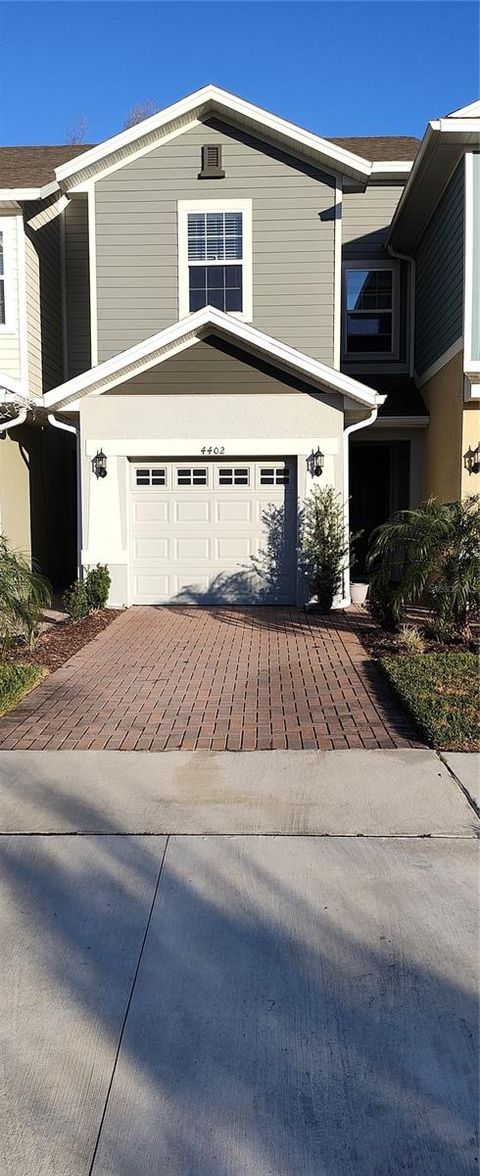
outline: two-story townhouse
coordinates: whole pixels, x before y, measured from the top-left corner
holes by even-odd
[[[395,212],[387,239],[391,248],[410,259],[414,297],[414,328],[412,362],[415,381],[429,412],[429,425],[426,431],[423,470],[423,494],[445,500],[469,496],[480,491],[480,100],[429,124],[404,192]]]
[[[419,143],[412,139],[321,139],[210,85],[119,136],[57,162],[51,191],[42,197],[56,203],[64,380],[43,387],[43,412],[56,428],[57,444],[73,439],[57,429],[62,423],[78,434],[78,563],[108,562],[112,576],[112,603],[259,599],[251,560],[268,544],[275,566],[268,598],[280,602],[300,599],[296,546],[298,511],[314,482],[331,483],[351,504],[352,524],[369,530],[397,507],[418,501],[422,495],[423,449],[430,419],[414,378],[414,265],[386,239]],[[62,473],[63,483],[71,501],[73,478]]]

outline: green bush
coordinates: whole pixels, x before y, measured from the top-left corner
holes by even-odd
[[[64,593],[63,600],[64,608],[72,620],[78,620],[87,615],[89,611],[89,605],[85,581],[78,580]]]
[[[480,749],[480,733],[478,695],[478,658],[472,653],[451,652],[383,657],[382,664],[394,689],[430,744],[439,749],[472,751]]]
[[[374,532],[368,558],[370,577],[369,601],[372,613],[386,627],[396,627],[406,606],[421,601],[428,605],[435,619],[445,625],[452,625],[457,633],[468,632],[469,622],[478,614],[480,594],[480,499],[476,496],[460,502],[441,503],[432,498],[416,509],[401,511]]]
[[[0,664],[0,715],[4,714],[16,704],[26,692],[30,689],[44,676],[45,672],[41,666],[30,664],[26,665],[20,664]]]
[[[322,489],[315,487],[311,495],[304,503],[300,542],[302,567],[311,592],[317,599],[321,612],[329,612],[335,596],[341,588],[343,571],[348,561],[350,550],[350,542],[345,531],[344,508],[340,497],[330,486]]]
[[[43,611],[51,603],[51,590],[47,581],[31,567],[28,561],[24,556],[10,548],[5,537],[0,535],[0,647],[6,648],[15,636],[24,636],[31,645],[36,635]]]
[[[87,599],[90,610],[96,610],[105,607],[108,599],[111,582],[110,574],[106,565],[102,565],[99,563],[94,567],[89,569],[85,581]]]

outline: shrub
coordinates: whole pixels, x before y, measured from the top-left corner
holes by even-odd
[[[305,501],[302,521],[300,545],[301,549],[301,564],[312,595],[316,597],[321,611],[326,612],[330,611],[335,596],[341,587],[343,570],[348,560],[350,547],[350,540],[345,531],[344,510],[340,496],[330,487],[321,489],[316,486],[310,497]]]
[[[400,626],[398,638],[398,647],[408,653],[423,653],[425,649],[425,641],[420,631],[417,626],[405,624]]]
[[[111,578],[107,566],[99,564],[89,570],[85,580],[86,593],[89,609],[94,610],[104,608],[107,602],[111,583]]]
[[[85,581],[78,580],[64,593],[63,600],[64,608],[72,620],[78,620],[87,615],[89,611],[89,606]]]
[[[0,645],[5,648],[15,636],[22,635],[31,645],[36,635],[43,611],[51,603],[51,590],[47,580],[31,567],[24,556],[10,548],[5,537],[0,535]]]
[[[423,599],[428,604],[437,620],[454,626],[457,633],[466,631],[470,620],[478,614],[480,591],[480,512],[479,497],[474,497],[461,502],[440,503],[432,498],[418,508],[399,512],[374,532],[368,558],[371,610],[374,616],[388,627],[394,627],[400,620],[405,606]]]

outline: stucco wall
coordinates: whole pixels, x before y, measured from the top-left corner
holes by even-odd
[[[464,405],[462,417],[462,455],[470,449],[475,450],[480,442],[480,403],[476,401]],[[467,497],[476,494],[480,494],[480,473],[470,473],[465,469],[462,460],[462,497]]]
[[[28,466],[22,455],[14,430],[11,436],[0,434],[0,532],[5,536],[12,547],[31,558],[29,473]]]
[[[82,470],[83,563],[107,562],[112,570],[111,605],[129,604],[129,537],[130,521],[129,458],[190,457],[202,461],[202,446],[224,447],[223,458],[240,457],[296,456],[298,463],[298,495],[302,501],[308,491],[307,456],[319,444],[325,456],[324,484],[332,484],[341,492],[343,473],[342,462],[343,398],[293,389],[278,376],[254,371],[247,365],[253,390],[236,389],[246,366],[237,358],[228,356],[229,375],[223,385],[204,382],[201,386],[184,382],[188,374],[194,375],[198,349],[209,345],[199,345],[154,370],[154,391],[129,394],[135,380],[120,386],[117,393],[84,399],[80,407]],[[97,481],[91,470],[91,459],[100,446],[107,455],[108,475]],[[225,356],[218,352],[221,366],[225,372]],[[144,378],[140,376],[141,387],[145,388]]]
[[[444,501],[459,499],[462,489],[463,451],[462,447],[463,435],[462,421],[464,409],[463,394],[463,353],[460,352],[434,376],[422,386],[421,391],[430,415],[430,422],[426,432],[425,442],[424,497],[434,496]]]

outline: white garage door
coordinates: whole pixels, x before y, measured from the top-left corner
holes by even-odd
[[[297,503],[295,462],[282,459],[259,461],[240,459],[227,462],[201,461],[166,462],[159,459],[131,463],[132,531],[132,601],[139,604],[176,603],[293,603],[296,595],[296,539]]]

